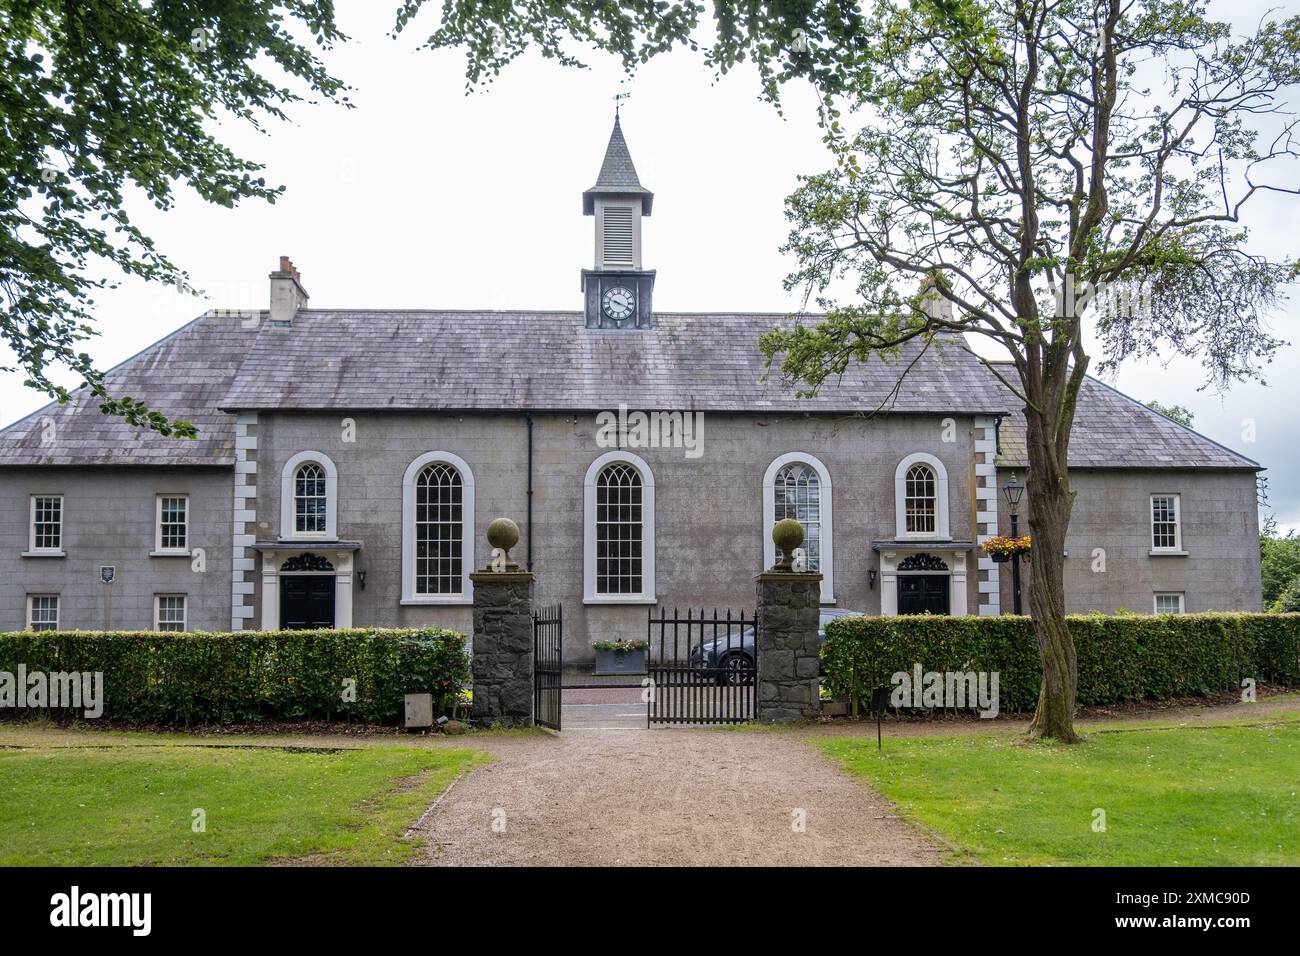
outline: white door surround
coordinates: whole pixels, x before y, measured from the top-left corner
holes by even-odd
[[[880,554],[881,616],[898,616],[898,577],[912,574],[939,575],[947,574],[950,578],[950,616],[967,616],[967,553],[963,551],[927,551],[922,545],[914,549],[881,550]],[[926,555],[930,560],[908,561]],[[943,562],[940,568],[936,562]]]
[[[299,548],[286,549],[281,545],[275,549],[262,550],[262,608],[260,629],[266,631],[278,630],[280,625],[280,578],[284,576],[333,574],[335,581],[335,629],[344,629],[353,627],[353,549],[331,550],[329,546],[305,543]]]

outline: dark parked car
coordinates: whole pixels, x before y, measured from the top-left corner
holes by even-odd
[[[690,653],[691,667],[703,669],[717,669],[715,675],[710,675],[719,684],[743,684],[752,682],[755,669],[754,629],[747,626],[743,631],[712,641],[706,641]],[[825,608],[820,611],[818,635],[819,645],[825,641],[825,627],[828,622],[837,618],[852,616],[863,616],[864,612],[837,608]]]

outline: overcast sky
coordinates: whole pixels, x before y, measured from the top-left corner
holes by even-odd
[[[616,64],[589,56],[594,69],[578,72],[534,56],[520,60],[488,89],[465,96],[461,55],[416,50],[420,30],[396,42],[387,36],[396,2],[346,0],[338,5],[341,25],[353,40],[326,56],[330,68],[353,85],[356,109],[303,104],[265,137],[231,123],[222,134],[238,154],[266,163],[268,179],[289,187],[281,202],[220,209],[183,193],[175,210],[160,214],[138,195],[131,204],[136,221],[209,294],[206,301],[131,281],[98,297],[99,336],[87,348],[102,368],[114,365],[210,308],[267,308],[269,274],[283,253],[294,258],[315,307],[530,309],[581,309],[579,270],[592,264],[592,220],[581,215],[580,193],[594,183],[612,123],[614,93],[633,92],[622,114],[625,134],[643,184],[655,191],[654,215],[644,224],[644,266],[658,270],[654,305],[661,311],[789,311],[800,302],[780,284],[791,263],[778,252],[787,232],[782,203],[800,175],[827,166],[810,93],[788,90],[785,118],[757,99],[757,77],[744,69],[718,81],[686,51],[657,59],[626,84]],[[1289,346],[1272,366],[1268,386],[1243,385],[1222,396],[1199,391],[1201,370],[1187,362],[1125,367],[1112,384],[1137,398],[1187,406],[1196,414],[1196,429],[1268,466],[1271,505],[1284,528],[1300,526],[1297,347]],[[1294,256],[1300,205],[1280,197],[1256,204],[1249,220],[1259,252]],[[14,375],[0,375],[0,423],[7,424],[45,404]],[[1253,1],[1216,5],[1242,23],[1253,23],[1269,5]],[[1300,309],[1294,301],[1271,321],[1274,332],[1293,340]],[[1246,419],[1255,420],[1255,442],[1242,440]]]

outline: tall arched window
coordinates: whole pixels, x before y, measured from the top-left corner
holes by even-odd
[[[944,463],[934,455],[919,452],[907,456],[896,467],[895,478],[896,538],[900,540],[913,539],[951,541],[949,515],[948,477]]]
[[[463,571],[463,484],[459,471],[444,461],[426,466],[417,476],[414,526],[415,548],[415,594],[420,595],[460,594]]]
[[[907,533],[926,534],[934,534],[936,529],[936,481],[933,469],[925,464],[912,465],[905,475],[905,513],[906,529]]]
[[[654,480],[648,465],[636,455],[619,451],[600,456],[589,468],[584,484],[585,545],[584,554],[584,590],[587,603],[649,603],[655,601]]]
[[[337,537],[337,469],[328,456],[316,451],[305,451],[295,455],[285,463],[282,473],[281,518],[281,537],[285,539],[299,538],[332,540]]]
[[[407,467],[403,480],[402,558],[402,604],[463,604],[472,602],[472,587],[469,577],[474,565],[474,477],[468,463],[450,452],[435,451],[420,456]]]
[[[786,465],[777,472],[774,485],[774,520],[794,519],[800,523],[804,530],[803,548],[807,556],[807,567],[809,571],[820,571],[821,513],[821,489],[819,477],[810,465],[799,462]]]
[[[643,588],[643,547],[644,543],[642,485],[639,473],[629,464],[620,462],[606,466],[596,478],[596,594],[604,595],[639,594]]]
[[[834,576],[832,486],[829,472],[823,463],[814,456],[799,452],[780,455],[768,467],[763,480],[763,531],[764,567],[771,568],[777,560],[776,549],[771,537],[773,527],[777,521],[789,518],[799,521],[805,533],[803,548],[807,557],[809,570],[821,572],[821,603],[834,603]]]

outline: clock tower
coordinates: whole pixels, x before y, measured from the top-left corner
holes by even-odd
[[[615,122],[596,184],[583,194],[583,213],[595,217],[595,267],[581,271],[586,327],[606,329],[645,329],[652,325],[652,293],[655,271],[642,269],[641,219],[651,214],[654,194],[641,185],[627,147],[617,112]]]

